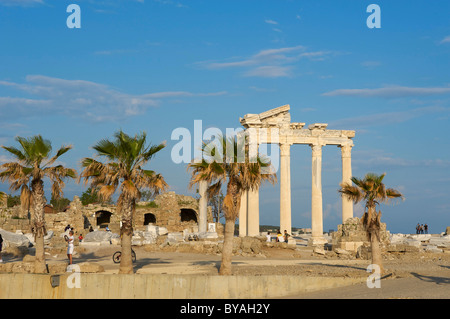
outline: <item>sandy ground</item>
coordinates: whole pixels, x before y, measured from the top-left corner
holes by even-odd
[[[300,294],[284,297],[284,299],[292,298],[337,299],[343,298],[350,299],[377,299],[400,298],[431,299],[450,299],[450,253],[407,253],[405,254],[389,254],[384,261],[385,275],[380,282],[381,288],[368,288],[366,284],[353,285],[347,287]],[[284,275],[323,276],[325,281],[327,277],[368,277],[367,267],[371,261],[356,259],[344,259],[337,257],[314,256],[310,247],[300,247],[296,250],[264,247],[264,256],[234,256],[232,260],[233,275],[267,275],[271,274]],[[162,252],[150,252],[141,247],[134,247],[138,258],[133,268],[137,274],[192,274],[217,275],[220,264],[221,256],[196,253]],[[112,256],[115,251],[120,250],[120,246],[110,246],[106,247],[85,248],[83,253],[74,255],[74,263],[87,261],[101,264],[107,273],[113,274],[118,272],[118,264],[113,263]],[[48,262],[67,260],[66,256],[61,254],[57,256],[49,256]]]

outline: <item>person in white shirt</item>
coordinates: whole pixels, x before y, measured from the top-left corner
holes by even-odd
[[[69,261],[69,265],[72,265],[72,256],[74,248],[74,242],[73,231],[71,231],[70,230],[68,238],[66,235],[66,240],[68,243],[67,254]]]
[[[266,236],[267,240],[266,238],[266,242],[271,242],[271,236],[269,231]]]
[[[284,236],[280,233],[282,232],[278,231],[277,236],[277,241],[280,242],[284,242]]]

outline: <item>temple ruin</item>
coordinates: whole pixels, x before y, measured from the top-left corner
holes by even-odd
[[[311,245],[319,245],[327,242],[323,237],[323,217],[321,171],[322,165],[322,148],[327,145],[334,145],[341,148],[342,166],[342,182],[351,182],[352,173],[351,162],[351,150],[353,146],[352,139],[355,135],[355,131],[347,130],[327,130],[327,124],[319,123],[312,124],[305,128],[305,123],[292,123],[289,111],[290,105],[286,105],[258,114],[248,114],[241,118],[240,122],[249,137],[251,146],[257,150],[260,144],[278,144],[280,149],[279,173],[280,185],[280,229],[291,233],[291,198],[290,149],[293,144],[310,145],[312,152],[312,179],[311,196],[312,200],[311,211],[312,216],[311,225],[312,230]],[[240,236],[259,236],[259,190],[246,192],[242,195],[239,222]],[[349,218],[353,218],[353,205],[351,201],[342,197],[342,219],[343,223]]]

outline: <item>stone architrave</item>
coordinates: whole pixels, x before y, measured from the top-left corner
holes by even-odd
[[[245,129],[244,134],[248,136],[251,151],[255,149],[255,145],[268,144],[280,144],[280,228],[289,232],[291,228],[290,154],[290,146],[296,144],[311,145],[313,154],[312,173],[312,219],[313,237],[312,244],[321,244],[323,240],[322,194],[321,183],[321,150],[324,145],[335,145],[341,147],[342,155],[342,182],[349,181],[351,177],[351,148],[353,144],[352,138],[356,135],[354,130],[327,130],[327,124],[319,123],[312,124],[303,129],[305,123],[291,123],[290,110],[290,105],[285,105],[259,114],[247,114],[239,121]],[[249,226],[259,221],[259,207],[257,217],[250,214],[253,201],[249,193],[247,205],[241,204],[240,225],[244,220],[242,216],[246,216],[245,227],[240,227],[240,236],[250,235],[250,230],[257,227]],[[353,217],[353,207],[343,198],[342,207],[342,214],[343,222],[347,219]]]

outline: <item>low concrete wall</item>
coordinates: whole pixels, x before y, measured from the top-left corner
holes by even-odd
[[[348,278],[306,277],[283,275],[253,276],[224,276],[186,275],[162,275],[140,274],[125,275],[69,273],[53,278],[60,282],[58,287],[52,287],[52,276],[44,274],[9,274],[0,274],[0,299],[12,298],[17,299],[97,299],[122,298],[131,299],[135,298],[144,299],[227,299],[274,298],[309,291],[345,286],[365,282],[367,278]],[[79,288],[73,286],[79,283]]]

